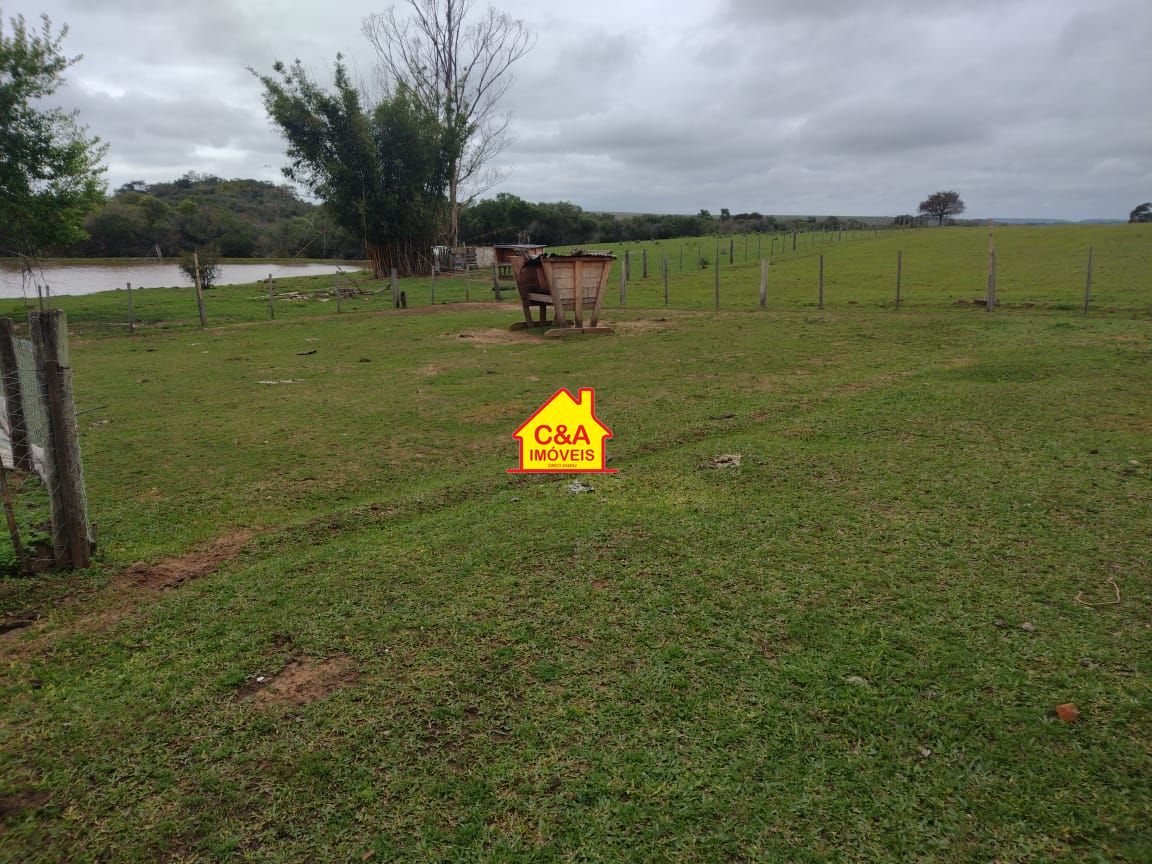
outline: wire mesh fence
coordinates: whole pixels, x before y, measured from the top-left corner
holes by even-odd
[[[93,541],[75,414],[65,318],[60,311],[34,312],[29,317],[30,340],[13,336],[11,319],[0,319],[0,453],[3,457],[5,511],[19,570],[28,571],[55,566],[81,568],[89,564]]]

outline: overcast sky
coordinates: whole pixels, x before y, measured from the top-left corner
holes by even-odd
[[[1152,0],[630,0],[565,2],[506,0],[496,5],[522,19],[539,35],[536,49],[519,64],[507,103],[516,139],[499,160],[508,177],[496,188],[535,201],[569,200],[591,210],[694,213],[701,208],[784,214],[893,215],[912,211],[933,190],[956,189],[973,217],[1121,218],[1152,195]],[[346,0],[0,0],[3,16],[47,14],[70,27],[65,48],[85,58],[71,69],[60,99],[110,145],[107,179],[111,190],[130,180],[169,181],[188,171],[283,181],[284,143],[264,114],[259,85],[246,66],[268,73],[274,61],[299,59],[323,75],[340,51],[367,77],[375,61],[361,30],[362,16],[387,7]]]

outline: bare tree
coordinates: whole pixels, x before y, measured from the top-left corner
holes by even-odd
[[[457,150],[450,155],[449,206],[449,236],[454,245],[458,242],[460,209],[502,179],[489,162],[509,144],[510,115],[498,108],[512,83],[511,67],[535,45],[535,37],[523,22],[491,7],[469,24],[473,6],[471,0],[405,0],[398,16],[396,6],[363,19],[363,31],[376,50],[386,91],[407,90],[422,104],[438,115],[446,128],[455,131]]]

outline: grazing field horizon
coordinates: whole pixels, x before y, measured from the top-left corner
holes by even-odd
[[[17,861],[546,861],[1145,862],[1151,859],[1152,567],[1152,225],[996,228],[1000,309],[985,313],[988,231],[964,228],[867,233],[770,255],[766,309],[759,309],[758,237],[736,238],[715,299],[716,237],[622,245],[634,274],[621,305],[617,261],[603,318],[614,334],[563,340],[511,329],[521,305],[480,277],[403,280],[409,309],[395,311],[382,283],[361,280],[337,299],[330,277],[277,282],[272,309],[262,285],[212,289],[202,330],[189,289],[150,289],[135,296],[136,333],[128,336],[125,292],[59,299],[73,331],[71,354],[88,498],[100,545],[91,571],[30,576],[0,575],[0,859]],[[613,474],[516,476],[515,428],[559,388],[594,387]],[[1095,266],[1089,314],[1082,314],[1089,245]],[[902,309],[894,309],[896,254],[902,252]],[[818,256],[825,259],[824,309],[817,307]],[[0,314],[24,315],[24,303],[2,301]],[[666,308],[659,261],[671,267]]]

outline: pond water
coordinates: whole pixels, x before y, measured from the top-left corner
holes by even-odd
[[[24,287],[20,271],[5,264],[0,264],[0,298],[37,297],[36,283],[48,286],[52,295],[80,295],[125,288],[129,282],[133,288],[152,287],[191,287],[176,263],[143,262],[108,265],[79,264],[55,264],[36,270],[33,282]],[[229,285],[253,283],[271,276],[277,278],[333,274],[340,270],[351,273],[360,268],[355,265],[302,263],[298,264],[264,264],[223,264],[216,285]]]

